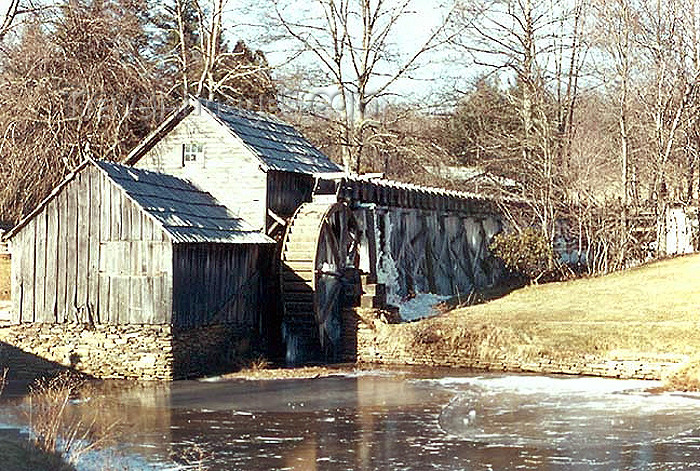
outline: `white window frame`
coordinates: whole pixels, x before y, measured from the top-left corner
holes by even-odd
[[[203,163],[204,159],[204,144],[200,142],[190,142],[182,145],[182,162],[183,166],[190,164],[199,163],[199,164]]]

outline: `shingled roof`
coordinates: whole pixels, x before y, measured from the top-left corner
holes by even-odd
[[[10,238],[49,203],[86,166],[91,164],[97,167],[124,192],[140,208],[154,218],[175,243],[213,243],[258,244],[274,243],[274,240],[257,231],[241,218],[236,216],[226,207],[221,204],[209,193],[200,189],[189,181],[169,175],[108,162],[88,159],[66,178],[40,205],[4,237]]]
[[[172,237],[174,242],[185,243],[207,242],[212,243],[275,243],[272,239],[257,231],[241,218],[236,216],[225,206],[221,204],[209,193],[200,189],[187,180],[161,173],[129,167],[105,161],[95,161],[96,165],[100,168],[117,184],[145,211],[152,215]]]
[[[334,163],[307,140],[292,126],[269,114],[249,111],[202,99],[191,98],[182,108],[173,114],[157,129],[132,151],[124,162],[129,165],[133,165],[183,119],[191,113],[207,113],[243,143],[261,162],[266,170],[270,170],[309,174],[322,173],[334,173],[342,171],[341,167]]]
[[[215,102],[199,99],[199,103],[230,129],[236,135],[272,170],[303,173],[340,172],[341,168],[316,148],[298,132],[295,128],[273,116],[232,107]]]

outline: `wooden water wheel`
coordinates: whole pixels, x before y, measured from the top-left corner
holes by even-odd
[[[358,272],[356,268],[358,235],[357,226],[350,210],[345,203],[325,203],[314,202],[302,204],[289,224],[283,241],[281,275],[282,302],[284,312],[283,323],[284,335],[287,346],[287,362],[294,363],[337,360],[342,335],[342,310],[354,303],[360,290]]]

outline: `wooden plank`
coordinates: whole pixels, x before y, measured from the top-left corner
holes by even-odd
[[[164,260],[163,246],[161,242],[156,242],[149,244],[148,249],[149,249],[147,257],[149,261],[149,273],[152,275],[158,275],[162,272]]]
[[[65,236],[67,241],[66,248],[66,318],[71,322],[76,321],[75,314],[77,302],[78,249],[78,214],[79,184],[76,178],[65,189],[67,195],[65,220],[66,222],[65,230],[66,228]]]
[[[132,274],[140,276],[145,276],[148,270],[148,264],[146,245],[143,241],[133,242],[134,253],[132,254],[133,260],[133,270]]]
[[[202,306],[199,317],[194,320],[195,325],[199,325],[208,324],[212,321],[211,317],[214,306],[217,300],[214,299],[212,287],[214,278],[213,273],[215,266],[212,259],[214,255],[212,252],[212,246],[204,243],[203,248],[205,252],[202,257],[202,284],[201,288],[202,296]]]
[[[97,316],[100,322],[105,323],[111,323],[110,308],[109,301],[110,303],[110,278],[108,274],[101,271],[99,274],[98,284],[99,296],[99,301],[97,307]]]
[[[142,221],[142,240],[147,241],[153,240],[153,224],[151,218],[143,214]]]
[[[119,318],[118,321],[119,324],[127,324],[131,323],[129,308],[130,293],[131,285],[129,276],[118,276],[118,288],[116,289],[117,301],[117,309]]]
[[[196,268],[196,272],[194,277],[195,283],[199,285],[199,289],[193,289],[197,300],[188,323],[189,326],[194,326],[199,324],[205,317],[207,303],[206,294],[206,289],[204,285],[206,265],[206,253],[203,246],[197,246],[196,255],[194,260]]]
[[[150,324],[150,319],[146,318],[143,308],[142,291],[142,285],[146,277],[132,276],[130,280],[131,285],[129,292],[130,299],[129,304],[129,322],[137,324]]]
[[[161,324],[171,322],[172,316],[172,309],[173,305],[172,301],[173,291],[173,270],[172,266],[173,256],[173,249],[172,244],[168,243],[161,244],[162,252],[162,256],[161,260],[164,265],[162,268],[163,275],[161,285],[161,300],[156,311],[156,323]]]
[[[131,240],[131,203],[128,199],[123,192],[120,192],[121,216],[121,221],[120,240]]]
[[[142,294],[141,295],[141,303],[144,321],[149,324],[155,324],[156,322],[154,304],[154,277],[148,276],[143,278],[141,285]]]
[[[116,325],[123,323],[125,304],[125,300],[128,300],[128,285],[124,286],[124,277],[120,275],[113,275],[110,280],[110,303],[111,309],[110,314],[111,316],[110,323]],[[124,293],[125,287],[127,292],[125,297]]]
[[[100,236],[99,240],[103,242],[111,240],[111,226],[112,222],[111,217],[111,189],[112,183],[107,178],[107,177],[100,173],[98,177],[100,189]]]
[[[198,293],[196,280],[197,274],[197,261],[194,247],[188,246],[183,252],[183,262],[184,266],[182,275],[191,282],[183,283],[181,287],[186,300],[186,307],[181,313],[181,325],[190,327],[190,323],[198,304]]]
[[[114,262],[121,256],[115,248],[114,242],[106,245],[104,248],[105,268],[106,266],[105,272],[108,282],[107,292],[108,298],[107,322],[111,325],[117,325],[119,322],[119,311],[117,289],[119,289],[119,273],[114,271]]]
[[[58,203],[55,198],[46,207],[47,216],[46,239],[46,287],[44,295],[44,309],[46,322],[57,322],[57,312],[56,299],[57,279],[59,275],[57,271],[58,257],[58,227],[59,223],[58,218]]]
[[[164,296],[164,284],[165,275],[161,275],[152,278],[153,302],[154,308],[153,312],[155,321],[158,324],[166,322],[166,314],[165,316],[166,305],[163,298]]]
[[[122,222],[121,213],[121,191],[114,184],[110,184],[110,240],[120,240],[121,234],[121,226]]]
[[[226,271],[224,275],[225,286],[224,291],[223,301],[227,303],[227,321],[234,322],[240,319],[240,314],[237,309],[235,302],[233,302],[232,296],[237,296],[240,288],[237,283],[240,280],[238,274],[241,273],[241,267],[239,263],[238,251],[230,248],[226,257]]]
[[[143,239],[142,230],[142,222],[144,214],[143,212],[137,205],[130,202],[130,209],[131,231],[130,240],[137,241]]]
[[[79,173],[76,179],[77,183],[77,227],[76,278],[76,297],[75,306],[78,312],[82,314],[87,306],[89,289],[88,286],[89,242],[90,230],[90,219],[89,204],[90,200],[89,175],[91,168],[87,168]],[[88,320],[81,317],[79,321],[84,322]]]
[[[217,284],[216,291],[216,297],[217,301],[216,306],[217,309],[221,308],[227,299],[226,290],[228,275],[230,264],[230,250],[221,246],[218,250],[217,259],[218,269],[216,273]],[[221,315],[222,320],[226,322],[231,322],[230,313],[227,308]]]
[[[100,260],[100,240],[102,233],[102,207],[101,174],[91,168],[89,172],[89,199],[90,203],[89,208],[90,211],[89,216],[90,223],[88,263],[88,284],[87,303],[92,314],[94,323],[100,323],[99,312],[99,282]]]
[[[189,289],[192,285],[186,281],[192,279],[190,268],[190,247],[186,246],[177,246],[173,249],[174,259],[173,284],[177,283],[177,295],[179,298],[179,303],[177,315],[177,324],[181,326],[185,326],[193,301],[190,296]]]
[[[21,229],[14,237],[11,243],[11,276],[12,304],[13,308],[12,313],[12,323],[17,324],[21,322],[23,294],[23,287],[24,251],[22,240],[25,229]]]
[[[129,285],[128,296],[127,323],[141,324],[145,323],[142,316],[141,295],[141,288],[139,283],[140,275],[140,267],[141,263],[140,256],[141,241],[133,241],[128,244],[130,248],[129,253],[123,255],[123,262],[129,264],[129,276],[128,281]]]
[[[241,323],[246,324],[252,323],[253,318],[250,312],[247,312],[248,291],[250,287],[245,285],[249,282],[250,269],[249,268],[250,258],[247,250],[237,250],[232,254],[235,265],[235,272],[238,275],[234,277],[235,295],[231,308],[233,312],[235,320]]]
[[[35,235],[35,274],[34,285],[35,289],[34,304],[34,322],[47,322],[44,313],[44,296],[46,280],[46,233],[47,217],[46,208],[37,214],[34,219]]]
[[[22,322],[35,322],[34,308],[35,306],[34,300],[35,290],[35,268],[36,264],[35,257],[35,241],[36,233],[35,220],[30,220],[25,227],[26,232],[23,237],[23,252],[26,256],[27,263],[24,272],[25,274],[23,284],[23,295]]]
[[[172,321],[173,325],[180,326],[180,314],[184,308],[185,298],[184,299],[182,284],[183,286],[182,266],[183,262],[182,247],[176,246],[173,250],[173,265],[172,269],[173,289],[173,300]]]
[[[213,287],[212,296],[214,299],[211,305],[211,309],[212,315],[216,315],[218,320],[222,322],[228,321],[228,314],[226,311],[222,312],[218,312],[222,307],[225,301],[224,282],[225,268],[228,258],[228,252],[224,246],[215,246],[212,257],[213,269],[212,267]]]
[[[260,323],[261,319],[259,315],[261,303],[260,304],[259,292],[256,285],[256,279],[259,268],[260,270],[258,255],[258,247],[252,246],[248,247],[241,247],[241,250],[245,252],[246,264],[247,269],[244,277],[242,281],[247,285],[242,288],[243,292],[242,303],[242,311],[245,315],[246,323],[252,326],[262,327]]]
[[[56,197],[58,220],[57,234],[58,245],[57,258],[56,299],[56,322],[61,323],[65,322],[66,305],[67,265],[67,255],[68,251],[67,238],[67,189],[65,189]]]

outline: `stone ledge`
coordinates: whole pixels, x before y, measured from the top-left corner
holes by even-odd
[[[168,325],[94,325],[74,324],[23,324],[0,328],[0,368],[9,368],[11,376],[20,377],[44,375],[64,369],[70,369],[101,379],[169,380],[187,377],[204,375],[250,350],[251,327],[236,325],[217,325],[186,329],[175,329]]]

